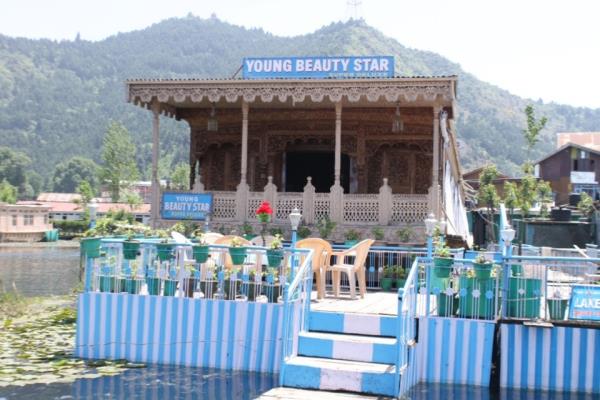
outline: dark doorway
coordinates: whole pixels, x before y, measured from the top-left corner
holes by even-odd
[[[334,182],[334,153],[330,152],[290,152],[286,153],[285,180],[285,192],[302,192],[308,176],[312,177],[312,183],[317,192],[324,193],[329,192]],[[346,192],[348,191],[349,183],[350,157],[342,153],[341,158],[341,184]]]

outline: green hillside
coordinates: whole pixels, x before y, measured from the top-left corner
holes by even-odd
[[[524,156],[521,129],[524,125],[523,110],[528,101],[477,79],[454,63],[436,54],[408,48],[360,21],[332,24],[310,34],[290,38],[278,37],[258,29],[246,29],[214,19],[190,17],[166,20],[139,31],[115,35],[100,42],[33,40],[0,36],[0,146],[7,146],[25,153],[33,160],[33,168],[47,180],[58,162],[76,155],[86,156],[99,162],[101,142],[107,126],[111,120],[121,121],[131,131],[138,148],[138,165],[145,174],[150,162],[151,114],[125,102],[124,80],[128,78],[173,77],[229,77],[235,72],[244,56],[297,55],[340,55],[387,54],[396,56],[396,72],[401,75],[437,75],[458,74],[459,105],[458,132],[461,142],[461,156],[465,169],[476,166],[487,160],[494,160],[502,171],[513,173]],[[600,109],[596,110],[535,102],[537,113],[546,115],[550,120],[534,158],[555,147],[554,132],[566,130],[600,130]],[[172,156],[173,164],[187,160],[189,135],[186,123],[166,119],[162,122],[163,154]]]

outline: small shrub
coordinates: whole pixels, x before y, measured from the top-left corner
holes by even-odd
[[[382,228],[380,227],[374,227],[371,231],[375,239],[376,240],[380,241],[384,239],[384,232]]]

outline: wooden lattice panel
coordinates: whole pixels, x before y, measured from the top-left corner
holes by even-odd
[[[428,200],[426,195],[393,195],[391,223],[409,223],[422,222],[426,219],[428,212]]]
[[[358,223],[377,224],[379,217],[379,206],[378,195],[374,194],[348,194],[344,196],[343,219],[345,223]]]

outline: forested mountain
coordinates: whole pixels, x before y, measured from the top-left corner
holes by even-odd
[[[461,156],[465,169],[479,165],[487,160],[494,160],[502,171],[514,173],[524,156],[524,142],[521,131],[525,124],[523,109],[527,103],[533,102],[538,116],[544,114],[550,119],[534,158],[555,147],[555,131],[600,130],[600,109],[577,108],[522,99],[494,86],[481,81],[461,69],[459,65],[433,53],[408,48],[360,21],[332,24],[310,34],[288,38],[275,36],[260,29],[247,29],[223,22],[215,18],[205,19],[190,16],[166,20],[139,31],[119,34],[98,42],[35,40],[0,36],[0,145],[24,152],[33,160],[32,167],[49,182],[56,164],[73,156],[85,156],[99,162],[102,139],[110,121],[121,121],[130,131],[138,148],[137,161],[141,171],[146,174],[151,157],[151,117],[149,113],[125,102],[124,80],[128,78],[229,77],[236,71],[244,56],[301,55],[395,55],[396,73],[400,75],[458,75],[459,114],[457,127],[461,145]],[[186,123],[165,119],[161,124],[162,152],[172,164],[188,159],[189,132]]]

